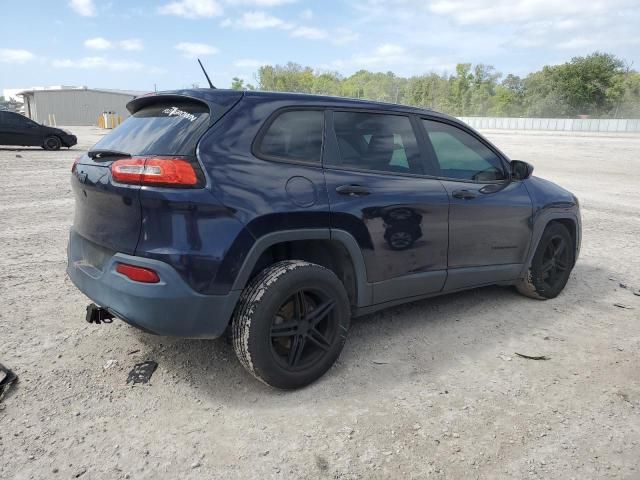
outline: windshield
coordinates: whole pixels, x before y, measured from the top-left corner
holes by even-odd
[[[209,125],[209,111],[206,105],[196,102],[182,102],[165,102],[145,107],[138,111],[92,147],[91,151],[102,150],[115,150],[127,153],[131,155],[193,155],[198,141]]]

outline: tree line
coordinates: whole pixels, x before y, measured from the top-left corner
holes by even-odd
[[[346,78],[336,72],[320,71],[294,63],[261,66],[255,75],[256,85],[249,84],[238,78],[233,78],[232,89],[299,92],[369,99],[424,107],[458,116],[562,117],[590,116],[596,118],[640,118],[640,73],[613,54],[596,52],[584,57],[575,57],[561,65],[548,65],[523,77],[511,74],[502,75],[492,65],[464,63],[457,64],[454,73],[446,74],[429,73],[406,78],[389,71],[385,73],[361,70]]]

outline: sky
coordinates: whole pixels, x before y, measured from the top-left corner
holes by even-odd
[[[0,0],[0,89],[55,85],[67,85],[151,91],[207,85],[195,58],[201,58],[215,86],[228,88],[234,76],[255,84],[255,73],[262,64],[282,64],[291,61],[323,71],[336,71],[346,76],[360,69],[391,71],[404,76],[430,72],[451,73],[459,62],[493,64],[499,72],[524,75],[546,64],[555,64],[599,50],[614,53],[639,70],[640,66],[640,0],[322,0],[19,0]]]

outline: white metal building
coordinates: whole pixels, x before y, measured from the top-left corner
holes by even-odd
[[[81,125],[97,125],[98,117],[107,111],[123,118],[130,116],[125,106],[130,100],[149,92],[136,91],[78,88],[71,89],[41,90],[25,90],[20,93],[24,100],[24,114],[35,121],[46,124],[55,122],[56,125],[74,126]]]

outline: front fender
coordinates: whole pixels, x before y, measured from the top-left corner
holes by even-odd
[[[582,226],[578,200],[572,193],[553,183],[533,176],[525,184],[532,200],[533,205],[532,226],[532,241],[520,276],[524,278],[536,251],[540,240],[545,229],[550,222],[555,220],[572,221],[575,231],[575,260],[577,261],[580,251],[582,235]]]

